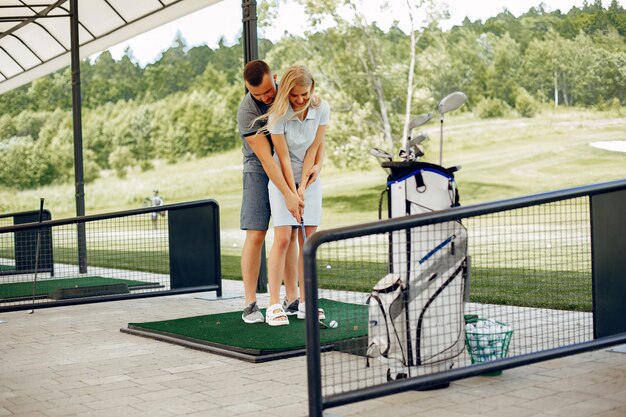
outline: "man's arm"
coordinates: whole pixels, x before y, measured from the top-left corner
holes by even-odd
[[[304,205],[303,201],[297,195],[295,189],[295,183],[293,191],[289,186],[281,169],[272,156],[271,148],[268,140],[264,133],[258,133],[244,138],[261,163],[268,177],[276,186],[284,197],[287,205],[287,209],[297,218],[296,213],[300,213],[301,209]],[[288,158],[288,149],[287,151],[287,160]]]

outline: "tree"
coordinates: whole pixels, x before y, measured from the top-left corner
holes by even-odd
[[[307,33],[308,37],[306,44],[301,46],[317,64],[317,68],[323,75],[324,80],[334,89],[343,91],[362,107],[367,103],[375,113],[360,126],[360,132],[370,136],[382,136],[386,147],[394,149],[399,142],[395,142],[393,138],[401,135],[400,127],[406,108],[408,87],[407,82],[410,63],[411,47],[409,36],[395,37],[395,43],[387,42],[388,38],[396,36],[399,32],[394,26],[385,34],[375,23],[369,22],[358,0],[298,0],[304,6],[312,26],[319,30],[323,21],[326,26],[330,22],[331,28],[324,31],[323,41],[314,42],[323,37]],[[432,1],[421,1],[415,6],[407,3],[411,10],[403,9],[404,13],[413,13],[416,7],[431,5]],[[383,2],[379,5],[382,14],[389,6],[388,2]],[[426,21],[432,23],[433,16],[427,14]],[[343,111],[350,111],[350,107],[346,107]],[[350,106],[350,102],[342,102],[346,105]],[[329,42],[334,46],[328,49]]]
[[[177,92],[187,90],[195,78],[194,70],[191,64],[186,58],[186,41],[178,31],[170,48],[164,51],[159,59],[153,64],[147,65],[144,70],[144,74],[146,83],[146,88],[154,99],[160,99]]]

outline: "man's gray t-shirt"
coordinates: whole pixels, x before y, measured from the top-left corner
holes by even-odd
[[[252,172],[265,173],[260,161],[247,142],[246,138],[255,135],[259,129],[265,125],[266,121],[256,121],[253,125],[252,122],[256,118],[268,112],[269,106],[257,100],[248,92],[240,104],[237,115],[237,122],[243,144],[242,148],[243,158],[243,172]]]

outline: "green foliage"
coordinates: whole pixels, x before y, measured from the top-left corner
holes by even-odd
[[[409,94],[412,100],[410,114],[434,113],[438,102],[452,91],[464,91],[479,117],[491,118],[509,114],[512,106],[520,117],[534,117],[540,105],[579,106],[621,112],[626,99],[626,10],[614,0],[605,9],[598,0],[570,10],[547,12],[542,4],[517,18],[506,11],[484,22],[465,20],[462,25],[443,33],[436,24],[441,15],[431,12],[435,3],[429,0],[410,2],[404,13],[427,10],[427,22],[415,30],[416,42],[413,86],[407,86],[411,57],[410,36],[393,24],[387,31],[365,21],[356,0],[296,0],[304,5],[315,32],[285,37],[275,44],[265,39],[259,39],[259,52],[279,76],[290,64],[305,63],[316,76],[316,91],[331,104],[332,114],[326,137],[326,158],[340,168],[365,168],[372,163],[363,150],[375,145],[395,154],[400,144]],[[243,92],[241,73],[243,62],[240,43],[228,47],[222,39],[217,48],[198,46],[188,49],[185,40],[178,33],[172,44],[155,62],[140,68],[129,49],[119,61],[106,50],[93,61],[81,62],[84,166],[86,181],[97,178],[101,169],[114,169],[118,175],[125,175],[132,169],[151,170],[159,160],[173,162],[201,157],[240,146],[234,117]],[[0,163],[23,154],[26,149],[34,149],[37,171],[31,175],[16,175],[3,184],[18,188],[71,181],[74,177],[70,71],[69,67],[0,95]],[[260,3],[261,29],[270,26],[276,13],[272,3]],[[354,13],[348,17],[341,12],[347,5]]]
[[[474,111],[478,117],[484,119],[493,118],[497,118],[502,117],[509,113],[510,107],[507,103],[500,99],[496,98],[483,98],[475,105]]]
[[[135,162],[133,158],[131,149],[126,146],[120,146],[113,150],[108,159],[109,164],[115,171],[118,178],[126,178],[128,168],[132,166]]]
[[[50,184],[55,179],[55,168],[50,159],[45,149],[37,145],[31,136],[24,136],[22,137],[14,137],[0,147],[0,182],[6,186],[21,189],[33,188],[42,185]]]
[[[535,116],[539,109],[539,105],[537,101],[524,89],[520,87],[517,90],[515,98],[515,109],[521,117],[531,118]]]
[[[617,114],[618,115],[622,115],[623,110],[623,106],[620,102],[620,100],[615,97],[611,99],[597,104],[595,107],[598,111],[611,111]]]

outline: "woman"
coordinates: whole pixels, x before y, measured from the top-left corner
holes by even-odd
[[[302,222],[307,235],[314,233],[319,225],[321,218],[322,192],[319,174],[323,157],[325,129],[330,117],[330,105],[314,95],[314,81],[312,75],[304,66],[297,65],[289,67],[281,79],[279,88],[272,106],[267,114],[268,121],[266,128],[271,135],[275,150],[274,157],[279,164],[284,177],[291,191],[295,191],[304,199],[304,211],[288,211],[285,201],[285,197],[271,181],[268,186],[274,232],[274,242],[270,251],[268,265],[270,304],[266,312],[266,321],[271,327],[289,324],[284,308],[296,300],[285,300],[284,305],[280,303],[281,274],[284,268],[288,245],[298,236],[301,248],[304,238],[298,228]],[[300,250],[298,262],[298,271],[300,286],[300,301],[298,305],[297,317],[303,319],[306,311],[303,278],[303,258]],[[323,319],[323,311],[319,310],[320,318]]]

